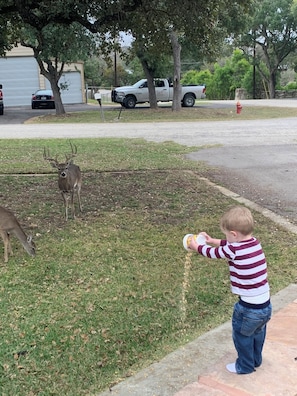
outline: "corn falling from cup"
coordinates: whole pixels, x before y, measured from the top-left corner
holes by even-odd
[[[188,252],[186,256],[184,267],[184,273],[182,286],[181,305],[181,321],[184,322],[186,318],[187,304],[186,294],[188,290],[189,284],[189,277],[191,266],[191,257],[193,252],[189,247],[190,242],[192,238],[195,238],[197,243],[199,244],[203,244],[207,243],[205,237],[201,234],[196,235],[192,234],[188,234],[184,236],[183,241],[183,245],[185,249]]]

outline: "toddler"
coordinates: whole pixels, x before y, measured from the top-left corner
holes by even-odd
[[[238,356],[236,361],[225,366],[229,372],[240,374],[249,374],[262,364],[262,351],[266,335],[266,324],[271,319],[272,307],[270,301],[269,285],[267,277],[267,265],[265,256],[260,243],[252,234],[254,225],[253,216],[248,208],[241,206],[235,206],[230,209],[222,216],[220,224],[225,239],[215,239],[204,232],[200,233],[206,238],[206,244],[200,246],[192,237],[189,248],[206,257],[213,259],[227,259],[229,269],[232,293],[239,295],[239,300],[234,306],[232,321],[233,340]]]

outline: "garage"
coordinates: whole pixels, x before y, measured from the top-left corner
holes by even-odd
[[[34,57],[30,48],[19,46],[7,53],[5,58],[0,58],[0,82],[3,86],[3,93],[5,106],[31,106],[31,99],[32,95],[36,90],[45,88],[50,89],[50,83],[45,77],[40,74],[39,67]],[[61,91],[62,103],[67,104],[85,103],[83,65],[82,61],[65,66],[65,71],[60,79],[59,84],[62,90]]]
[[[32,93],[39,87],[39,72],[36,60],[32,57],[21,57],[23,58],[10,57],[6,58],[0,58],[0,82],[3,86],[3,93],[5,106],[11,106],[30,105]]]

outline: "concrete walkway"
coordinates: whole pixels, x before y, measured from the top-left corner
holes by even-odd
[[[229,373],[225,368],[226,364],[232,362],[236,359],[236,353],[233,345],[231,333],[231,321],[205,334],[133,376],[97,396],[227,396],[297,396],[297,339],[296,335],[297,323],[297,285],[292,284],[272,297],[273,311],[273,316],[268,325],[267,337],[263,352],[263,365],[250,375],[239,375]]]
[[[228,363],[234,361],[235,353],[230,351],[217,362],[210,366],[203,374],[198,377],[196,381],[188,385],[174,395],[177,396],[191,396],[202,395],[209,396],[213,395],[256,396],[296,396],[297,392],[297,339],[296,335],[297,323],[297,299],[288,304],[274,315],[268,326],[267,337],[263,352],[264,357],[262,366],[250,375],[240,375],[228,373],[224,366]],[[296,291],[291,294],[296,296]]]

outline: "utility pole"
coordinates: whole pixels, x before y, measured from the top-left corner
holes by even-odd
[[[116,87],[118,86],[117,75],[117,57],[116,48],[115,46],[114,53],[114,86]]]
[[[253,32],[253,99],[256,99],[256,46],[255,29]]]

